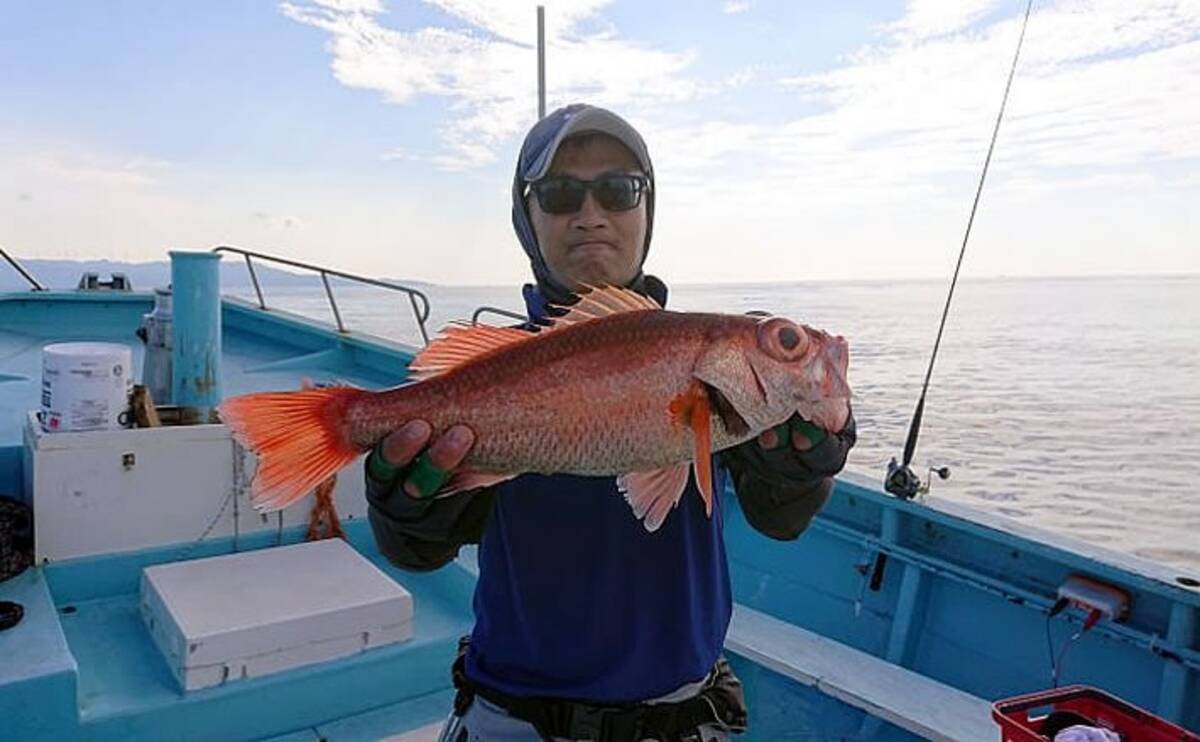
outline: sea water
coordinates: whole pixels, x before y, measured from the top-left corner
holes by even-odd
[[[1200,573],[1200,276],[1151,277],[999,279],[963,280],[957,289],[933,373],[914,468],[925,477],[929,466],[950,467],[951,479],[933,481],[933,493],[1107,547]],[[928,364],[947,290],[946,281],[861,282],[673,286],[669,304],[672,309],[741,312],[754,309],[771,311],[847,337],[851,348],[850,379],[859,438],[847,468],[882,480],[889,458],[900,455]],[[407,342],[421,339],[406,297],[383,290],[337,284],[335,291],[347,327]],[[431,302],[430,332],[485,305],[523,311],[518,287],[434,287],[423,288]],[[333,320],[321,290],[266,288],[267,304]],[[506,319],[490,315],[484,320],[500,324]]]

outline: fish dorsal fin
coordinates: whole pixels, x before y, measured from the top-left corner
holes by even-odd
[[[409,365],[410,379],[420,381],[440,375],[454,368],[499,349],[535,338],[536,334],[515,328],[502,328],[480,325],[453,324],[448,326],[419,353]]]
[[[536,333],[514,328],[500,328],[482,325],[453,324],[444,329],[409,365],[410,379],[420,381],[434,377],[493,351],[533,339],[544,333],[562,329],[569,326],[621,313],[662,309],[654,300],[627,289],[616,287],[599,287],[583,286],[586,291],[577,303],[568,307],[565,315],[553,318],[553,324]]]
[[[596,287],[584,285],[585,293],[581,293],[578,302],[566,308],[568,314],[554,319],[553,329],[559,329],[563,327],[621,313],[650,310],[660,310],[662,307],[652,299],[625,288],[609,286]]]

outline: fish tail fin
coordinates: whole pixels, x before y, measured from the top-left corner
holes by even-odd
[[[344,423],[346,406],[370,393],[347,386],[297,391],[257,393],[227,399],[217,407],[222,420],[231,429],[236,440],[257,454],[259,461],[252,488],[252,503],[261,513],[280,510],[300,499],[367,450],[347,440]]]

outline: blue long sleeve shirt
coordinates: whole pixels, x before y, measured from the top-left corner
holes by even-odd
[[[719,503],[710,519],[692,479],[675,509],[657,532],[649,533],[617,491],[614,477],[525,475],[495,487],[494,503],[479,545],[479,576],[474,601],[476,622],[465,666],[470,679],[513,695],[562,697],[614,703],[655,698],[704,677],[720,654],[732,606]],[[717,493],[724,488],[723,471],[715,469]]]

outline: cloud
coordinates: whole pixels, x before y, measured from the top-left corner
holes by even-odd
[[[725,0],[722,5],[721,9],[723,13],[732,15],[746,12],[751,9],[753,3],[749,0]]]
[[[289,19],[327,31],[334,76],[348,87],[377,91],[391,104],[410,104],[425,96],[447,100],[451,115],[438,131],[444,150],[430,159],[445,169],[464,169],[493,163],[498,147],[531,125],[536,102],[535,1],[431,0],[448,18],[446,24],[402,31],[384,25],[377,3],[316,0],[308,3],[284,2],[280,8]],[[550,4],[546,26],[547,57],[552,61],[547,82],[548,108],[582,98],[628,110],[690,100],[705,94],[710,89],[683,74],[694,58],[691,54],[659,51],[618,37],[597,13],[611,0],[581,0]]]
[[[671,166],[659,169],[699,183],[716,168],[735,163],[754,177],[741,180],[726,178],[695,191],[696,198],[707,198],[725,186],[723,196],[778,209],[797,199],[859,203],[872,199],[888,201],[961,189],[961,178],[979,173],[1020,28],[1020,15],[989,16],[993,3],[935,4],[912,2],[903,18],[884,26],[880,40],[851,54],[845,63],[823,72],[780,79],[780,110],[802,104],[809,110],[769,125],[708,121],[700,126],[659,129],[653,139],[657,148],[671,153]],[[1106,0],[1067,0],[1037,9],[1030,24],[990,178],[1041,178],[1048,182],[1144,185],[1155,180],[1135,171],[1158,163],[1200,156],[1200,8],[1193,2],[1142,2],[1135,6]],[[1079,169],[1108,171],[1080,176]]]
[[[962,30],[997,6],[999,0],[954,0],[950,2],[943,0],[908,0],[903,18],[886,26],[885,30],[898,38],[913,41],[950,33]]]
[[[688,74],[697,52],[666,52],[620,38],[602,15],[610,0],[552,3],[547,14],[550,65],[549,106],[583,98],[620,109],[648,134],[662,172],[699,196],[718,188],[753,190],[767,182],[782,200],[803,192],[825,200],[900,197],[938,192],[953,177],[978,172],[1019,30],[1020,10],[994,0],[910,0],[900,18],[877,27],[877,39],[823,72],[780,78],[773,90],[763,88],[764,67],[752,65],[705,80]],[[1120,167],[1147,160],[1200,157],[1200,21],[1196,0],[1150,0],[1136,4],[1107,0],[1061,0],[1035,8],[1000,143],[994,177],[1010,168],[1016,177],[1053,177],[1064,168]],[[430,96],[448,101],[448,114],[440,125],[441,150],[428,156],[397,148],[380,155],[384,160],[421,160],[452,171],[493,164],[499,151],[529,126],[536,84],[533,60],[535,1],[429,0],[446,17],[443,23],[407,30],[386,27],[379,2],[316,0],[280,6],[290,19],[328,31],[333,74],[345,85],[379,92],[390,103],[410,105]],[[689,105],[706,96],[737,94],[754,84],[756,96],[774,96],[778,114],[771,124],[723,120],[721,112],[692,123],[670,125],[671,111],[698,110]],[[753,174],[753,180],[727,176],[714,186],[710,175],[732,163]],[[721,9],[731,13],[750,3],[730,1]]]

